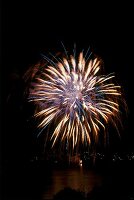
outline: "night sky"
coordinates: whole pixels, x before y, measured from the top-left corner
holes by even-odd
[[[55,2],[37,3],[27,3],[23,1],[15,2],[6,1],[3,6],[3,36],[2,40],[3,44],[2,80],[4,103],[4,115],[7,115],[4,119],[4,126],[6,126],[6,136],[5,140],[6,144],[6,152],[18,146],[25,146],[25,141],[28,136],[28,132],[27,134],[22,120],[26,121],[26,114],[29,115],[28,108],[23,112],[23,94],[22,77],[28,67],[37,62],[41,57],[41,53],[55,52],[63,49],[61,44],[61,40],[64,43],[65,47],[71,51],[75,42],[78,50],[86,49],[90,46],[93,51],[103,59],[106,73],[115,72],[117,80],[124,90],[125,98],[129,109],[128,116],[123,122],[124,126],[123,137],[122,142],[125,143],[125,148],[133,148],[133,107],[132,102],[133,104],[133,48],[134,44],[133,33],[133,18],[131,10],[131,5],[102,4],[94,5],[84,2],[78,4],[74,4],[67,2],[69,1],[53,3]],[[3,130],[3,134],[5,138],[5,134]],[[21,142],[21,137],[23,138]],[[26,142],[29,145],[27,141]]]
[[[128,107],[128,116],[123,118],[123,124],[124,128],[121,141],[113,134],[110,138],[111,150],[113,147],[113,151],[126,151],[124,152],[134,151],[134,145],[133,122],[134,117],[133,98],[133,70],[134,64],[133,60],[134,52],[134,32],[133,28],[134,20],[132,5],[121,2],[121,4],[111,3],[97,4],[97,2],[93,5],[92,1],[83,1],[72,3],[72,1],[47,1],[35,3],[32,1],[11,1],[3,1],[2,34],[2,65],[1,69],[2,103],[2,129],[1,133],[2,143],[2,158],[5,166],[18,162],[27,161],[33,155],[35,151],[42,152],[42,141],[38,141],[39,145],[35,144],[35,136],[33,136],[33,129],[32,124],[28,122],[29,119],[32,114],[32,108],[24,101],[24,86],[22,77],[28,67],[38,62],[41,57],[41,53],[55,52],[63,49],[61,44],[61,40],[67,49],[72,50],[74,43],[76,43],[76,49],[80,50],[85,49],[85,50],[90,46],[93,51],[103,59],[106,73],[115,72],[118,83],[122,86]]]

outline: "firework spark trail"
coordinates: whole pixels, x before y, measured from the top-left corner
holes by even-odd
[[[85,143],[89,145],[93,142],[97,142],[99,137],[99,132],[103,129],[105,133],[105,127],[110,120],[117,128],[117,123],[120,119],[120,115],[119,106],[121,97],[121,93],[120,86],[113,83],[114,74],[103,75],[99,74],[102,64],[101,59],[97,58],[97,57],[93,59],[84,57],[83,52],[81,52],[76,59],[75,56],[65,56],[61,58],[53,56],[53,60],[48,58],[44,56],[47,64],[44,66],[42,71],[35,76],[35,80],[31,82],[32,88],[29,94],[29,101],[34,102],[37,106],[37,110],[34,117],[39,117],[41,121],[40,122],[38,127],[42,129],[50,124],[54,124],[54,130],[51,136],[50,140],[53,140],[52,146],[54,146],[57,141],[61,140],[64,144],[69,143],[72,149],[81,143],[83,144]],[[39,69],[33,70],[33,73],[40,70]]]

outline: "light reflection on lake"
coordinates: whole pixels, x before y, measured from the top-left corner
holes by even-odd
[[[47,185],[44,192],[43,196],[43,200],[48,199],[52,199],[55,194],[61,190],[62,190],[67,187],[69,187],[72,189],[78,190],[83,192],[86,194],[91,191],[94,187],[99,186],[101,186],[103,179],[103,177],[92,170],[84,169],[81,166],[80,168],[68,169],[54,169],[50,178],[50,180]]]

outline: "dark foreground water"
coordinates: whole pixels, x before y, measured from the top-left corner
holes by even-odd
[[[98,173],[92,170],[84,169],[81,167],[77,168],[71,169],[57,169],[53,170],[50,179],[50,181],[44,190],[43,199],[52,199],[54,195],[65,188],[69,188],[84,192],[85,196],[86,196],[88,192],[92,191],[94,187],[98,187],[102,185],[103,179],[104,177]]]
[[[85,199],[90,200],[105,199],[109,200],[113,199],[134,200],[134,163],[130,162],[126,163],[122,161],[123,162],[105,164],[90,168],[80,167],[52,167],[43,163],[32,163],[24,165],[23,164],[14,166],[9,169],[5,170],[4,176],[3,191],[3,200],[33,200],[66,199]]]

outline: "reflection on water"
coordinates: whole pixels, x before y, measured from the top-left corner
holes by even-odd
[[[81,166],[80,168],[74,169],[56,169],[52,171],[52,174],[50,178],[50,182],[47,185],[44,192],[43,199],[43,200],[48,199],[52,199],[55,194],[61,190],[67,187],[84,192],[86,194],[91,191],[94,187],[99,186],[102,184],[103,177],[92,170],[84,169]]]
[[[53,199],[54,195],[66,188],[70,188],[74,190],[83,192],[83,194],[86,200],[96,199],[111,200],[115,199],[130,200],[134,200],[134,186],[133,182],[134,178],[134,162],[128,162],[123,161],[119,162],[100,165],[96,165],[98,166],[89,168],[85,167],[80,167],[69,168],[71,167],[64,168],[60,166],[52,166],[45,163],[39,162],[31,163],[27,165],[17,165],[13,165],[13,167],[5,171],[5,186],[4,200],[48,200]],[[67,194],[64,191],[63,196]]]

